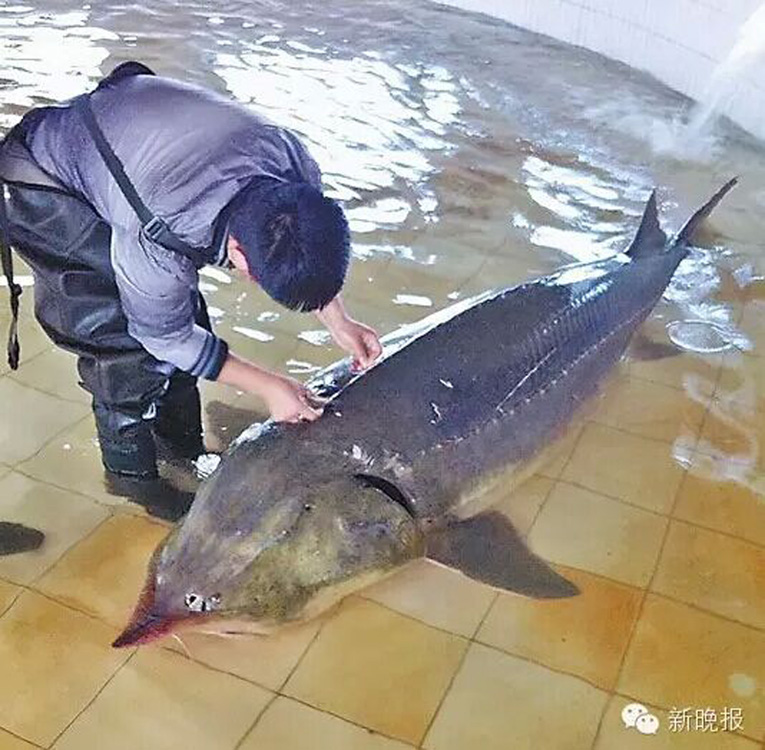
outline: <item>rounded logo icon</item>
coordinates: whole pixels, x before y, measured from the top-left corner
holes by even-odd
[[[632,703],[625,706],[621,714],[622,721],[623,721],[626,728],[631,728],[635,727],[638,718],[643,715],[648,714],[648,711],[646,707],[637,703]]]
[[[659,728],[659,720],[656,716],[649,713],[644,713],[638,717],[635,723],[635,727],[641,734],[648,735],[656,734]]]

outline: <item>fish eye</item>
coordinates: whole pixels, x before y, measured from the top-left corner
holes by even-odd
[[[207,612],[213,610],[220,604],[221,596],[220,594],[214,594],[209,597],[205,598],[197,594],[190,593],[185,596],[184,601],[186,606],[190,611],[197,612]]]

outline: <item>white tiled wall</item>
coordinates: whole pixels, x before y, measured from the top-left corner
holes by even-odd
[[[646,71],[674,89],[696,99],[703,96],[715,66],[725,58],[735,43],[740,26],[765,0],[438,0],[442,3],[499,17],[512,23],[600,53]],[[765,58],[749,69],[725,113],[750,132],[765,140]]]

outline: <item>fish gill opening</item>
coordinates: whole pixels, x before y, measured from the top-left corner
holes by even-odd
[[[416,519],[415,508],[413,502],[393,483],[379,476],[365,473],[354,473],[353,478],[359,482],[362,486],[371,487],[381,492],[404,509],[411,518]]]

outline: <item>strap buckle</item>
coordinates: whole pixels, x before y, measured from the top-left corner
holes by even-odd
[[[169,229],[165,222],[160,218],[154,215],[147,223],[143,225],[143,229],[147,237],[155,243],[162,244],[160,240],[167,233]]]

